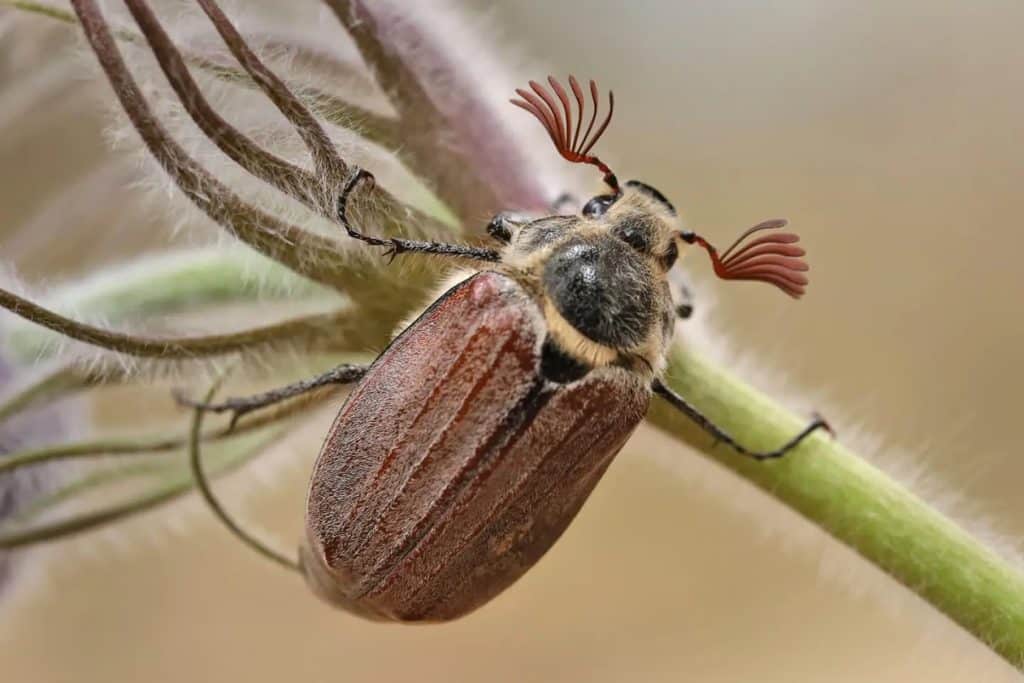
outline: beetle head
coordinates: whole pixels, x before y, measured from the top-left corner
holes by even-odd
[[[641,181],[631,180],[625,183],[618,194],[607,193],[595,196],[586,202],[581,210],[581,216],[604,225],[612,234],[642,255],[653,258],[662,271],[668,271],[676,262],[679,252],[679,237],[681,233],[675,208],[660,191]]]
[[[530,90],[516,89],[521,99],[512,99],[512,103],[528,111],[542,123],[559,153],[570,162],[594,165],[602,172],[611,192],[595,196],[584,205],[581,212],[584,217],[606,223],[616,235],[638,250],[655,257],[666,271],[674,264],[681,244],[696,244],[708,252],[716,274],[723,279],[754,280],[769,283],[795,298],[802,296],[808,279],[803,274],[808,268],[802,257],[805,251],[794,244],[800,238],[791,232],[760,235],[743,244],[754,233],[782,228],[787,221],[779,219],[763,222],[746,231],[721,255],[707,240],[693,232],[678,229],[675,209],[661,192],[641,181],[630,181],[621,186],[612,170],[591,151],[609,124],[614,110],[614,95],[609,91],[609,110],[601,124],[595,128],[599,107],[598,87],[592,79],[588,85],[594,109],[585,130],[581,134],[585,103],[583,90],[575,78],[569,76],[569,86],[577,105],[575,123],[568,91],[550,75],[547,80],[554,94],[535,81],[530,81]]]

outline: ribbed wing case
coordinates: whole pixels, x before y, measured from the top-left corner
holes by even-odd
[[[387,348],[344,404],[328,435],[314,469],[307,502],[307,545],[302,554],[306,574],[315,591],[344,608],[372,619],[442,621],[462,616],[493,598],[528,570],[560,536],[645,413],[650,394],[639,378],[620,368],[601,368],[570,384],[555,384],[540,376],[540,349],[545,335],[544,322],[532,301],[511,278],[485,271],[456,286],[434,304]]]

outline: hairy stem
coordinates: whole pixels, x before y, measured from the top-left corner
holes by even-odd
[[[166,360],[225,354],[266,344],[303,340],[308,343],[311,339],[329,337],[336,327],[335,323],[346,315],[344,311],[304,316],[261,327],[230,333],[164,339],[145,337],[112,331],[75,321],[38,305],[6,290],[0,289],[0,306],[64,336],[116,352],[141,357],[155,357]]]
[[[180,470],[180,465],[150,459],[135,462],[113,468],[91,469],[85,474],[72,479],[54,491],[30,501],[6,521],[4,526],[26,525],[54,509],[77,498],[83,498],[107,487],[123,486],[132,482],[148,478],[160,479],[176,470]]]
[[[194,487],[190,469],[180,464],[164,467],[152,471],[158,476],[155,484],[136,496],[104,508],[89,511],[31,527],[8,529],[11,525],[0,526],[0,549],[19,548],[64,538],[108,525],[147,511],[189,493]],[[270,430],[266,433],[249,436],[234,443],[225,445],[209,468],[211,476],[215,477],[224,475],[239,468],[262,453],[269,443],[279,435],[279,430]],[[75,496],[82,493],[83,480],[69,485],[76,487]],[[53,500],[66,500],[59,490]],[[130,472],[132,476],[140,473]]]
[[[843,446],[841,441],[817,435],[786,457],[773,463],[755,463],[725,448],[714,448],[708,437],[660,401],[655,401],[648,418],[656,425],[689,444],[795,510],[870,561],[938,609],[1018,668],[1024,668],[1024,574],[898,483]],[[676,349],[672,356],[666,382],[747,446],[768,448],[783,442],[806,423],[738,379],[695,354]]]
[[[319,183],[313,174],[262,148],[227,121],[211,106],[188,70],[184,57],[148,5],[140,0],[125,0],[160,66],[187,113],[213,143],[232,160],[254,176],[303,202],[316,210],[319,202]]]
[[[56,312],[89,318],[98,317],[111,324],[144,320],[153,316],[235,301],[290,300],[334,295],[333,291],[302,278],[276,263],[244,248],[203,247],[161,253],[105,268],[102,272],[66,283],[47,293],[40,304]],[[24,361],[35,360],[52,355],[61,336],[20,316],[4,323],[5,351],[15,360]]]
[[[374,252],[365,259],[354,259],[346,255],[343,242],[293,225],[244,201],[205,169],[176,142],[153,113],[115,44],[125,37],[108,26],[97,4],[91,0],[71,1],[79,23],[123,109],[148,150],[186,197],[224,230],[263,255],[316,282],[345,292],[356,302],[367,307],[369,313],[379,318],[386,308],[399,313],[391,322],[402,317],[398,307],[430,282],[439,269],[434,265],[408,270],[405,277],[390,282],[390,286],[368,292],[367,280],[379,278],[385,266]],[[327,174],[318,178],[324,195],[320,210],[332,221],[335,208],[328,198],[333,196],[347,167],[312,114],[288,89],[286,85],[260,62],[212,2],[204,2],[204,9],[213,16],[219,32],[227,38],[228,47],[271,100],[292,123],[314,153],[317,167]],[[449,228],[439,220],[401,202],[379,186],[356,202],[357,219],[382,227],[381,233],[417,238],[425,233],[444,234]],[[201,109],[199,101],[191,103]]]
[[[38,405],[46,401],[54,401],[92,386],[113,381],[119,376],[116,370],[95,371],[66,365],[58,365],[26,383],[16,386],[12,392],[0,395],[0,422],[31,407]]]
[[[291,124],[308,149],[313,160],[319,181],[332,186],[325,188],[328,200],[336,197],[337,187],[348,174],[348,166],[340,157],[333,143],[316,118],[302,102],[298,100],[283,81],[260,60],[237,31],[232,23],[213,0],[197,0],[234,57],[279,111]],[[334,210],[334,202],[330,200],[324,208],[330,216]],[[125,0],[130,8],[143,4],[140,0]]]
[[[533,174],[524,171],[527,166],[511,135],[505,135],[504,126],[489,107],[473,95],[480,87],[449,54],[451,46],[416,24],[415,14],[401,3],[358,0],[322,0],[349,34],[376,80],[398,112],[402,122],[402,159],[459,217],[463,225],[471,225],[513,205],[522,210],[543,210],[551,199]],[[453,140],[456,144],[439,144],[439,140]]]
[[[336,125],[347,128],[355,127],[362,136],[371,141],[389,148],[400,149],[402,144],[402,126],[398,119],[376,113],[319,88],[304,86],[299,90],[303,100],[321,112],[325,119]],[[250,88],[256,88],[256,84],[243,69],[228,64],[219,54],[182,50],[185,62],[222,80]],[[72,25],[78,25],[78,18],[71,12],[49,4],[24,0],[0,0],[0,6],[5,5]],[[281,43],[272,34],[259,44],[274,47],[281,47],[296,52],[297,56],[316,57],[321,55],[308,55],[306,51],[290,42]],[[136,45],[145,44],[143,36],[130,30],[118,29],[113,33],[119,41]]]
[[[25,467],[39,465],[50,461],[91,458],[113,455],[140,456],[165,453],[182,449],[188,444],[188,437],[184,433],[122,436],[112,436],[85,441],[59,444],[11,453],[0,460],[0,475]],[[237,425],[218,427],[204,432],[201,438],[203,442],[217,441],[263,428],[273,423],[293,417],[302,411],[307,411],[343,390],[343,386],[327,386],[297,397],[270,410],[241,418]]]

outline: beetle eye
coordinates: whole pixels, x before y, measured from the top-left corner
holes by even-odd
[[[649,230],[646,225],[627,220],[616,225],[613,229],[613,234],[620,239],[638,251],[646,254],[650,249]]]
[[[583,207],[581,212],[583,216],[591,218],[602,216],[613,203],[618,199],[618,195],[598,195],[589,200]]]
[[[678,257],[678,248],[675,241],[670,242],[665,254],[662,259],[662,264],[665,270],[671,269]]]

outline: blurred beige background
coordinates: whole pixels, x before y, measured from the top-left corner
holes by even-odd
[[[617,92],[617,119],[608,136],[611,163],[622,177],[640,177],[666,192],[693,226],[722,240],[765,217],[787,216],[809,247],[813,286],[799,306],[756,287],[706,285],[717,297],[713,321],[763,366],[784,377],[795,407],[832,409],[842,437],[855,441],[862,430],[882,441],[875,457],[886,469],[913,475],[931,496],[958,501],[961,518],[995,527],[1012,547],[1024,532],[1023,469],[1016,431],[1024,371],[1024,224],[1024,87],[1023,5],[1018,0],[974,2],[816,0],[684,2],[483,2],[512,48],[560,73],[594,77]],[[369,681],[996,681],[1017,679],[999,660],[831,541],[710,466],[646,430],[628,446],[564,539],[523,581],[478,614],[445,626],[403,627],[368,624],[319,604],[299,582],[250,554],[201,514],[187,535],[88,554],[78,550],[53,570],[48,585],[0,622],[0,678],[14,682],[234,680]],[[47,126],[43,105],[38,118],[0,136],[0,230],[20,224],[54,199],[50,190],[105,153],[94,118],[85,110],[75,125]],[[54,274],[43,253],[72,270],[103,262],[109,240],[159,234],[160,226],[76,225],[73,202],[47,219],[63,221],[70,241],[45,247],[19,241],[26,275]],[[297,471],[262,504],[246,508],[291,530],[298,523],[305,472]],[[0,79],[0,113],[18,105]],[[88,229],[86,245],[69,238]]]

